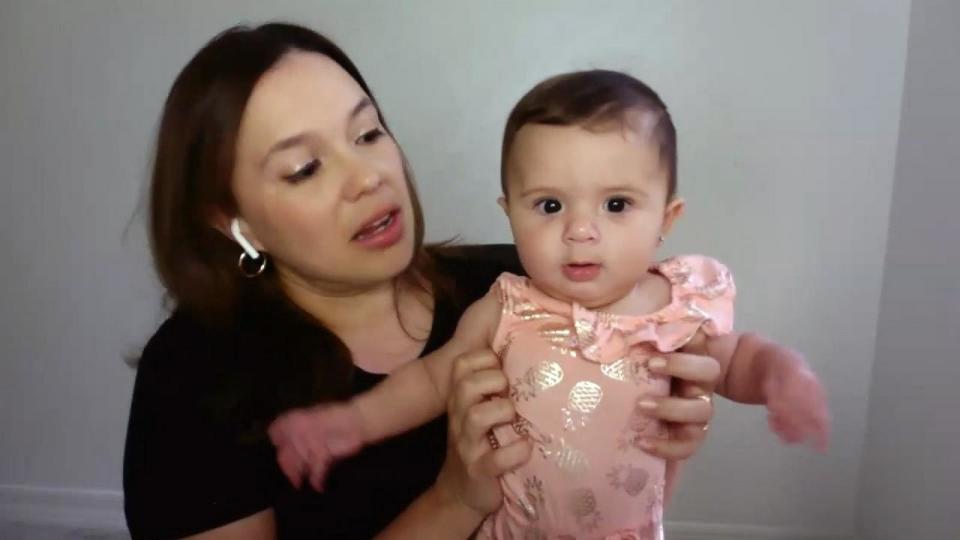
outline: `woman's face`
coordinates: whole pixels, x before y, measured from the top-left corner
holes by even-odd
[[[381,123],[374,104],[352,77],[331,59],[318,53],[295,51],[286,55],[257,82],[243,115],[237,141],[233,186],[243,230],[256,247],[268,253],[285,283],[293,281],[336,291],[375,286],[400,274],[411,261],[415,239],[414,216],[400,149]]]

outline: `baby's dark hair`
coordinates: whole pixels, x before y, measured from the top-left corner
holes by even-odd
[[[666,106],[654,90],[639,80],[625,73],[607,70],[590,70],[562,74],[544,80],[527,92],[514,107],[507,120],[503,137],[501,157],[501,182],[503,193],[507,196],[507,179],[506,170],[509,155],[519,129],[528,124],[537,124],[561,126],[579,126],[592,131],[606,131],[612,124],[621,128],[633,128],[630,113],[653,113],[652,121],[646,128],[653,143],[658,146],[660,160],[668,175],[668,200],[675,195],[677,187],[677,155],[676,130]]]

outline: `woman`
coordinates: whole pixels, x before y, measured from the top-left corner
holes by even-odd
[[[131,532],[135,538],[271,538],[276,537],[373,538],[467,538],[501,499],[496,477],[527,460],[531,448],[523,441],[493,451],[486,432],[514,416],[508,401],[494,397],[508,387],[492,351],[480,351],[458,358],[447,418],[368,449],[330,471],[323,493],[290,487],[281,475],[264,429],[278,414],[292,408],[352,395],[371,387],[406,361],[433,350],[449,338],[463,309],[484,293],[502,271],[520,271],[512,246],[424,247],[422,215],[405,161],[361,75],[346,55],[327,39],[299,26],[271,24],[252,29],[234,28],[216,37],[190,61],[176,80],[165,105],[157,143],[151,194],[151,238],[156,268],[176,309],[146,346],[138,370],[130,416],[124,466],[125,508]],[[713,409],[708,399],[663,399],[654,415],[676,423],[670,440],[660,442],[655,452],[671,459],[685,459],[699,446]],[[663,372],[689,381],[679,392],[696,397],[712,390],[719,368],[709,357],[673,356]]]

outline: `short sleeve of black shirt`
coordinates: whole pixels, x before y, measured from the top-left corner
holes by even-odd
[[[287,484],[276,466],[273,448],[263,437],[251,438],[244,432],[250,418],[220,415],[211,396],[221,395],[225,382],[235,379],[235,371],[253,365],[269,365],[270,348],[246,345],[257,336],[241,335],[240,328],[213,330],[178,312],[163,324],[147,345],[139,362],[130,414],[124,458],[125,512],[133,538],[175,538],[207,531],[273,507],[280,538],[370,538],[380,531],[433,482],[444,457],[447,430],[443,418],[372,447],[337,465],[328,478],[326,491],[319,495],[308,488],[295,490]],[[467,305],[485,294],[501,271],[522,273],[513,245],[447,247],[437,252],[437,270],[452,282],[456,298],[437,301],[433,327],[423,354],[429,353],[448,340]],[[361,392],[379,383],[385,376],[355,369],[350,393]],[[292,325],[290,334],[306,332],[303,325]],[[256,326],[242,329],[247,334],[257,334]],[[271,377],[263,377],[263,384],[273,384]]]

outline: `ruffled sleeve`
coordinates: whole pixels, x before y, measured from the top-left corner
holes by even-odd
[[[659,270],[674,286],[675,301],[683,309],[682,318],[695,323],[709,336],[716,336],[732,333],[734,323],[734,304],[736,289],[732,274],[724,264],[712,258],[698,255],[690,255],[671,258],[660,264]]]

